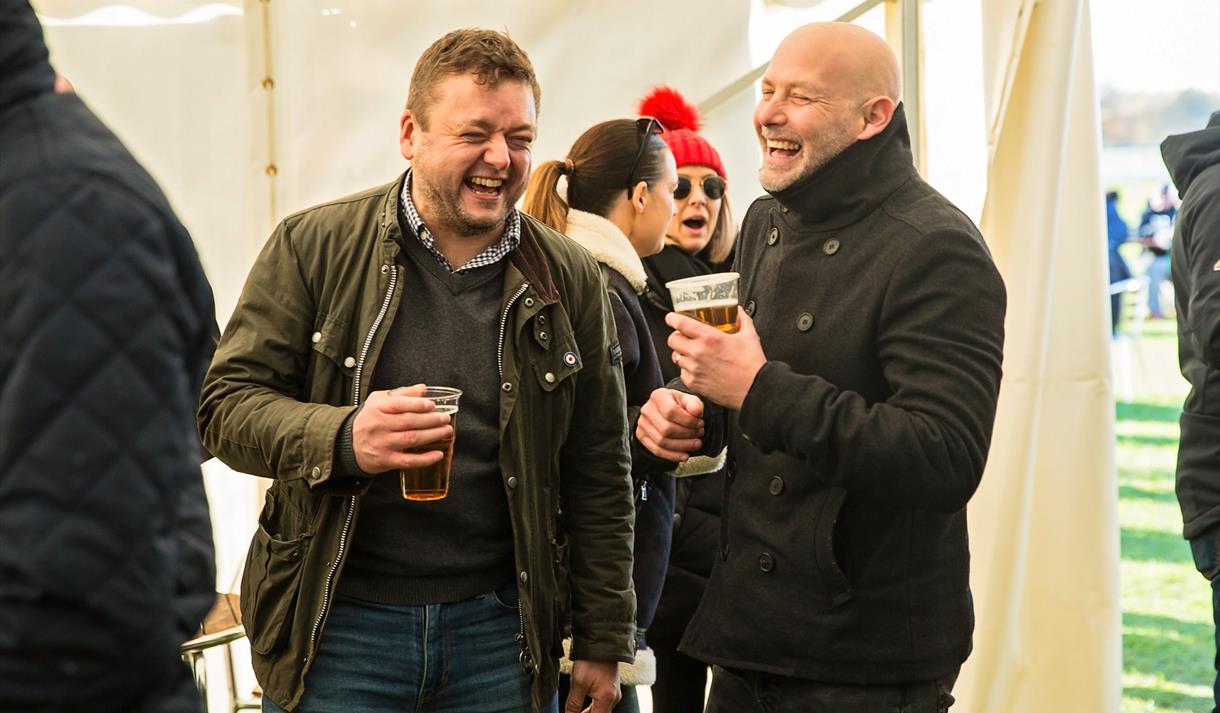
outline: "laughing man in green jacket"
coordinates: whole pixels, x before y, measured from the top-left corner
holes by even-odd
[[[507,36],[489,30],[459,30],[440,39],[422,54],[412,78],[399,139],[412,168],[392,183],[293,214],[280,224],[256,261],[206,380],[198,421],[209,451],[237,470],[274,479],[248,555],[242,588],[243,617],[268,711],[499,711],[552,710],[563,628],[571,624],[575,665],[570,710],[580,710],[587,694],[595,711],[609,711],[618,698],[617,663],[633,658],[634,595],[631,586],[632,505],[623,385],[608,307],[596,264],[582,249],[514,209],[529,174],[540,91],[529,58]],[[449,495],[435,502],[407,502],[401,492],[397,470],[437,463],[443,453],[425,448],[452,435],[457,424],[422,397],[422,384],[459,387],[462,395]]]

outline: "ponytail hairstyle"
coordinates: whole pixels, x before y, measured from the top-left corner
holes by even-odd
[[[629,192],[642,180],[651,191],[663,173],[668,148],[661,138],[630,119],[618,119],[600,123],[585,131],[576,141],[563,161],[554,160],[545,162],[536,168],[527,187],[522,210],[560,232],[566,231],[569,208],[607,217],[620,194]],[[560,197],[557,186],[560,175],[567,179],[567,199]],[[632,164],[637,154],[641,157],[632,173]],[[641,142],[645,142],[641,152]]]

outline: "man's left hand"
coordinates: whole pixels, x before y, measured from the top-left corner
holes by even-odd
[[[564,709],[564,713],[610,713],[621,697],[617,662],[574,660],[570,680],[569,694]],[[585,697],[591,698],[591,703],[588,707],[584,706]]]
[[[738,312],[738,332],[729,334],[684,315],[669,313],[666,317],[666,323],[676,330],[668,339],[668,345],[673,351],[673,360],[680,369],[682,382],[696,393],[726,408],[739,411],[758,372],[767,360],[751,318],[739,307]]]

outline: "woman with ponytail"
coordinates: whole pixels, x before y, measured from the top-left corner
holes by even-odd
[[[564,160],[542,163],[531,178],[522,209],[585,247],[601,265],[616,324],[622,358],[629,411],[629,433],[634,433],[640,409],[653,391],[663,385],[661,368],[640,300],[647,285],[642,258],[660,250],[674,212],[674,194],[678,181],[673,155],[660,137],[666,128],[654,118],[626,119],[598,123],[579,137]],[[637,650],[635,663],[619,665],[623,696],[615,713],[639,713],[634,685],[650,685],[655,680],[656,662],[644,639],[657,606],[669,557],[675,484],[668,471],[675,464],[657,459],[632,440],[632,471],[636,504],[633,581],[637,602]],[[560,701],[567,700],[566,676],[561,678]],[[561,662],[561,670],[571,670],[566,656]]]
[[[639,114],[657,117],[668,128],[663,137],[675,157],[679,183],[675,196],[676,212],[668,228],[663,250],[643,260],[650,287],[643,305],[666,383],[680,376],[666,342],[672,331],[664,322],[665,314],[674,309],[665,282],[728,269],[737,231],[729,209],[724,166],[716,149],[698,132],[700,125],[697,109],[670,87],[656,87],[640,102]],[[657,658],[657,679],[651,688],[654,713],[702,713],[708,666],[677,651],[678,644],[703,593],[718,549],[720,505],[723,488],[723,458],[711,466],[688,461],[678,473],[691,469],[711,473],[679,478],[676,485],[673,540],[667,576],[648,638]]]

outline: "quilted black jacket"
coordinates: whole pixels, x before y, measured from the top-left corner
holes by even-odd
[[[53,93],[54,77],[36,18],[25,0],[0,0],[0,711],[199,711],[200,704],[177,648],[193,632],[215,596],[213,549],[193,413],[215,330],[212,295],[191,240],[151,178],[76,96]]]

